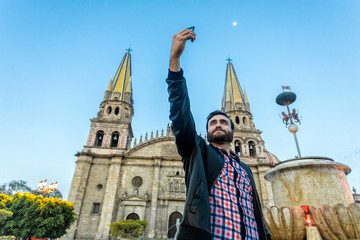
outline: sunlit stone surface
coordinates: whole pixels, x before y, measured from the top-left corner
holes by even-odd
[[[306,226],[306,232],[307,240],[322,240],[322,238],[317,227],[312,226],[308,226],[307,228]]]
[[[352,170],[347,166],[325,157],[305,157],[303,158],[292,159],[282,162],[265,174],[265,178],[271,182],[275,206],[268,208],[263,208],[264,219],[274,240],[303,240],[305,236],[307,240],[336,239],[336,240],[355,239],[360,239],[360,206],[355,202],[345,176]],[[305,211],[300,207],[304,205],[309,206],[309,211],[312,221],[308,224],[305,223]]]
[[[316,206],[327,205],[334,205],[338,203],[342,203],[346,206],[354,202],[354,200],[349,186],[345,176],[347,174],[352,170],[349,167],[343,164],[335,162],[332,159],[323,157],[303,157],[305,158],[292,159],[282,162],[265,174],[265,178],[271,181],[275,206],[280,207],[294,207],[304,205]]]
[[[306,225],[304,220],[305,218],[305,214],[301,207],[297,207],[293,208],[288,207],[278,208],[273,206],[270,208],[263,208],[264,218],[266,224],[271,234],[272,239],[279,240],[295,240],[300,239],[302,240],[305,236],[305,229]]]
[[[310,227],[305,222],[305,214],[301,207],[286,207],[278,208],[274,206],[270,208],[263,208],[264,218],[270,232],[273,240],[303,240],[306,235],[306,240],[313,240],[322,239],[319,235],[325,239],[331,240],[334,239],[339,240],[356,239],[360,239],[360,207],[358,203],[353,203],[346,207],[342,204],[338,204],[332,207],[328,205],[316,207],[317,206],[310,206],[310,213],[313,221]]]
[[[350,239],[360,239],[360,209],[359,204],[353,203],[347,207],[342,204],[338,204],[333,207],[327,205],[322,207],[310,207],[310,211],[314,219],[314,222],[316,222],[322,236],[326,239],[337,239],[341,240]]]

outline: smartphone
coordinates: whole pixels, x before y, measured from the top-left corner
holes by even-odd
[[[195,26],[191,26],[191,27],[186,28],[192,30],[194,31],[195,30]]]

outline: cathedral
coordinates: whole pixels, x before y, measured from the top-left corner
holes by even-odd
[[[131,72],[131,55],[129,50],[125,54],[114,76],[110,81],[107,87],[97,116],[91,119],[91,125],[86,144],[82,150],[76,154],[77,160],[69,194],[68,201],[73,202],[77,218],[63,239],[110,239],[110,223],[128,219],[136,219],[147,220],[146,237],[151,238],[163,238],[174,237],[176,231],[175,224],[177,218],[181,219],[186,196],[186,192],[183,167],[175,145],[175,139],[168,125],[164,131],[147,134],[138,141],[133,140],[132,119],[134,113],[133,106],[133,94]],[[253,172],[256,185],[263,206],[272,206],[274,201],[270,182],[264,179],[265,173],[279,162],[276,156],[266,150],[261,135],[261,131],[255,128],[248,98],[246,93],[241,87],[230,58],[227,60],[225,84],[221,110],[231,118],[235,125],[235,129],[232,150],[239,155],[241,160],[249,166]]]

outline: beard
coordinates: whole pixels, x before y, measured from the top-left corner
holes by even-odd
[[[233,138],[233,132],[226,132],[225,130],[218,128],[211,132],[208,131],[207,141],[208,140],[210,142],[220,143],[227,142],[232,142]],[[218,130],[220,130],[221,133],[222,131],[222,134],[219,134],[219,131],[215,134],[214,133]]]

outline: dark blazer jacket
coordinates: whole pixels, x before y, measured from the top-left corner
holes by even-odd
[[[172,130],[175,136],[178,151],[181,156],[185,172],[185,181],[187,189],[187,194],[183,216],[178,237],[179,240],[202,240],[211,239],[209,194],[223,167],[224,163],[224,157],[212,145],[208,145],[203,138],[197,135],[193,118],[190,108],[190,104],[185,79],[182,70],[179,72],[170,72],[167,79],[170,107],[170,119],[172,122]],[[254,213],[258,228],[260,239],[271,239],[270,234],[267,229],[263,219],[259,197],[257,193],[252,172],[248,166],[238,160],[248,175],[252,184]]]

